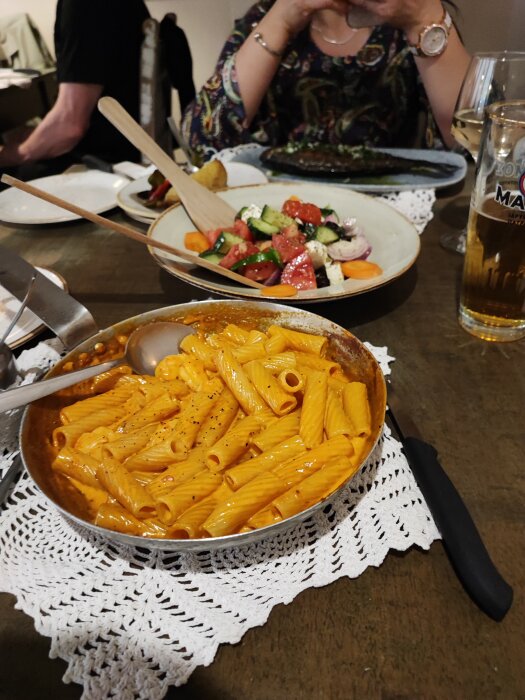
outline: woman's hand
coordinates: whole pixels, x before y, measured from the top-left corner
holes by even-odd
[[[265,19],[273,22],[278,21],[286,32],[289,41],[308,24],[313,14],[317,11],[327,9],[333,10],[346,14],[348,7],[348,0],[277,0],[267,14]]]
[[[429,24],[439,22],[443,15],[443,8],[440,0],[348,0],[348,4],[365,9],[377,16],[380,22],[389,24],[402,30],[411,38],[411,33],[416,32],[416,36],[423,27]]]
[[[321,10],[332,10],[344,17],[349,7],[348,0],[277,0],[262,18],[237,52],[235,64],[240,94],[244,105],[246,126],[250,125],[265,94],[280,64],[280,57],[285,52],[288,45],[300,31],[306,27],[315,13]],[[261,44],[261,38],[267,46]]]

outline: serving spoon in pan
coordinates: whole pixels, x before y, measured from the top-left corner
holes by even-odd
[[[145,374],[154,375],[155,369],[159,362],[168,355],[176,354],[180,351],[179,346],[183,338],[194,333],[194,329],[190,326],[175,322],[154,322],[135,329],[129,336],[123,356],[106,362],[28,385],[17,387],[0,393],[0,412],[14,409],[107,371],[121,364],[127,363],[139,374]]]

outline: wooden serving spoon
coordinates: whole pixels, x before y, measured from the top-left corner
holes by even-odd
[[[116,100],[110,97],[101,97],[98,102],[98,109],[131,143],[153,163],[175,188],[188,215],[198,229],[203,232],[219,228],[232,226],[236,213],[234,209],[221,198],[188,176],[157,144]]]
[[[101,216],[33,186],[6,174],[2,174],[1,181],[23,191],[89,220],[98,225],[106,228],[146,245],[157,248],[177,256],[192,264],[228,278],[241,284],[255,288],[260,289],[263,285],[216,264],[210,262],[186,251],[162,242],[153,239],[129,227]]]

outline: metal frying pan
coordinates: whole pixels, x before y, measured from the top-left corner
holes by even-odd
[[[63,365],[68,362],[78,363],[80,353],[92,353],[97,343],[115,343],[115,338],[121,334],[127,334],[137,326],[157,320],[182,320],[189,317],[198,317],[220,328],[227,324],[249,319],[262,330],[272,323],[329,337],[332,354],[353,377],[367,385],[372,417],[372,433],[368,440],[362,465],[374,447],[381,433],[385,415],[386,401],[385,381],[379,365],[371,353],[358,339],[338,325],[316,314],[284,305],[243,301],[234,302],[224,300],[186,303],[144,313],[116,324],[98,333],[69,352],[58,365],[48,373],[47,378],[59,374]],[[21,454],[25,467],[46,498],[69,520],[107,538],[128,545],[180,551],[207,551],[235,545],[244,545],[288,529],[324,506],[331,497],[284,521],[250,532],[214,538],[196,539],[153,539],[120,533],[96,526],[90,520],[89,504],[79,492],[73,488],[67,478],[54,472],[51,467],[53,455],[49,436],[58,422],[60,407],[81,397],[70,394],[66,396],[56,394],[37,401],[25,409],[20,432]]]

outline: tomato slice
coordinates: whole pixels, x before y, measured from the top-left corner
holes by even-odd
[[[284,233],[280,234],[276,234],[272,236],[272,247],[279,253],[281,258],[284,263],[287,263],[295,257],[305,251],[305,247],[301,241],[297,238],[290,238]]]
[[[236,244],[231,248],[219,264],[225,268],[229,269],[237,262],[249,256],[259,252],[257,246],[247,240],[246,242]]]
[[[316,289],[317,285],[313,265],[309,253],[306,251],[295,257],[287,264],[282,273],[281,278],[281,283],[291,285],[301,290]]]
[[[254,242],[255,239],[253,234],[250,230],[247,224],[241,219],[236,219],[234,223],[233,233],[241,237],[245,240],[249,241]]]
[[[322,220],[322,214],[320,208],[313,204],[309,203],[303,203],[299,211],[299,218],[305,223],[309,223],[313,224],[317,226],[321,224]]]
[[[263,282],[266,280],[280,268],[276,263],[267,261],[269,262],[257,263],[248,265],[241,269],[241,273],[246,277],[254,281]]]
[[[295,239],[304,244],[306,241],[306,237],[299,229],[298,224],[294,223],[281,229],[281,233],[285,235],[286,237]]]
[[[298,217],[300,208],[302,204],[301,200],[295,199],[289,199],[284,202],[282,209],[282,213],[292,218]]]
[[[290,199],[285,201],[282,208],[283,213],[292,218],[299,218],[304,223],[311,223],[315,225],[320,225],[322,221],[322,214],[320,208],[311,203],[305,203],[295,199]]]

